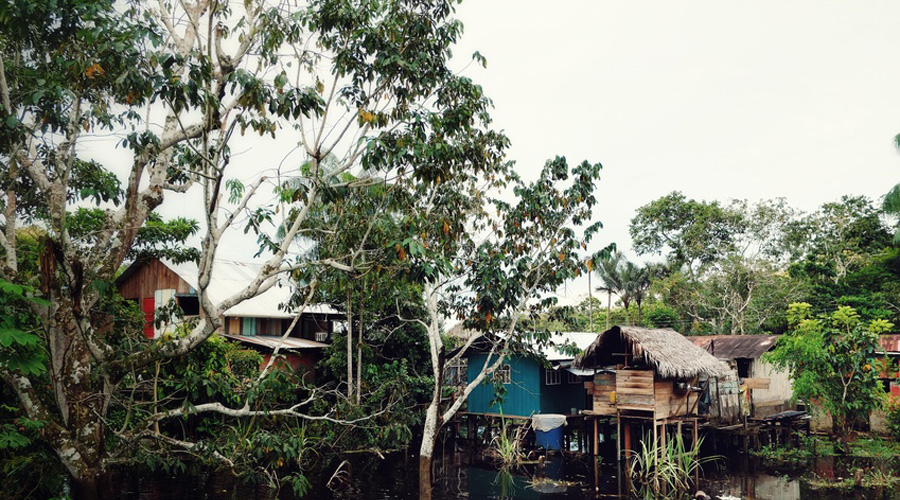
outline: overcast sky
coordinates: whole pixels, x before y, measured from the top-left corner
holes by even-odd
[[[465,34],[456,54],[460,68],[476,49],[489,59],[486,70],[472,64],[464,72],[483,85],[495,104],[495,127],[505,130],[512,142],[510,153],[524,177],[534,175],[545,159],[564,154],[571,162],[587,159],[605,165],[597,194],[601,201],[594,215],[606,226],[594,249],[613,241],[630,254],[627,226],[636,208],[674,190],[705,200],[785,198],[792,206],[809,211],[844,194],[863,194],[877,199],[900,180],[900,158],[891,141],[900,130],[900,29],[900,2],[808,1],[561,1],[556,3],[503,0],[469,0],[458,7],[457,16],[465,25]],[[586,279],[559,292],[567,303],[587,294]]]
[[[900,2],[895,1],[675,0],[610,2],[597,0],[548,3],[525,0],[468,0],[458,7],[457,16],[466,28],[452,64],[483,86],[495,103],[494,124],[511,138],[510,154],[524,178],[533,178],[545,160],[563,154],[573,163],[587,160],[604,164],[595,217],[606,225],[591,252],[613,242],[633,258],[627,227],[635,209],[674,190],[702,200],[786,198],[790,205],[808,212],[847,193],[879,198],[900,179],[900,157],[892,142],[900,127]],[[257,160],[283,157],[295,144],[281,139],[275,145],[283,151],[237,146],[235,151],[246,160],[274,168],[280,163]],[[184,214],[200,200],[198,191],[186,196],[170,196],[161,211],[167,216]],[[222,258],[248,259],[256,245],[252,238],[240,237],[220,250]],[[572,303],[588,294],[585,277],[559,291],[561,302]],[[471,63],[471,54],[478,49],[488,60],[487,69]]]

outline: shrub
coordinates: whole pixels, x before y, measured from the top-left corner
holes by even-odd
[[[896,398],[890,398],[886,406],[886,413],[888,428],[893,439],[900,441],[900,399]]]

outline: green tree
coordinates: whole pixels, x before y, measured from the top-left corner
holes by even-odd
[[[537,180],[526,185],[510,171],[501,183],[513,182],[515,202],[492,200],[498,218],[491,218],[476,203],[466,219],[469,224],[489,231],[483,239],[476,234],[444,233],[440,240],[424,245],[412,252],[411,264],[423,276],[427,317],[420,322],[427,332],[434,382],[431,400],[425,411],[424,433],[419,454],[420,499],[431,498],[431,460],[437,435],[443,425],[449,422],[466,401],[469,394],[499,367],[510,353],[521,349],[527,343],[546,344],[550,339],[550,332],[527,332],[521,320],[555,305],[555,299],[549,293],[587,269],[587,262],[603,257],[610,249],[605,249],[590,257],[580,254],[601,226],[592,220],[592,209],[596,203],[594,188],[602,166],[585,162],[570,168],[565,159],[559,157],[546,163]],[[456,389],[456,395],[449,400],[444,397],[441,379],[445,365],[465,356],[475,345],[488,354],[487,359],[467,385]],[[478,333],[469,338],[464,345],[447,354],[441,340],[443,317],[452,313],[464,320],[466,325]],[[471,192],[476,201],[481,195],[476,191],[456,189],[455,192]],[[423,206],[423,213],[431,208]]]
[[[791,275],[803,285],[803,299],[812,304],[816,311],[824,311],[842,305],[852,306],[866,319],[881,318],[895,320],[899,317],[896,291],[900,278],[900,270],[888,227],[883,223],[881,212],[868,198],[845,196],[838,201],[824,204],[819,210],[796,221],[790,225],[786,234],[787,247],[791,249],[793,261],[789,268]]]
[[[625,282],[622,276],[622,272],[624,255],[618,251],[611,254],[607,257],[599,260],[595,271],[602,284],[596,291],[607,292],[606,325],[606,329],[610,329],[610,318],[612,302],[612,295],[617,294],[625,305],[627,292]]]
[[[821,409],[832,416],[835,434],[843,439],[849,434],[855,423],[866,419],[871,411],[880,408],[883,403],[883,392],[876,363],[877,352],[879,348],[879,334],[889,330],[894,326],[885,320],[873,320],[865,324],[853,308],[842,306],[828,316],[812,317],[812,305],[805,303],[795,303],[790,306],[787,315],[791,330],[779,339],[774,350],[765,356],[776,366],[787,369],[791,376],[795,398],[801,398],[815,409]]]
[[[25,416],[43,423],[41,437],[68,471],[76,498],[98,498],[97,480],[109,466],[109,445],[125,450],[147,439],[190,453],[199,445],[186,439],[162,439],[170,419],[202,415],[298,419],[310,417],[297,404],[273,409],[256,406],[250,389],[239,404],[212,401],[146,416],[112,439],[107,417],[114,400],[128,397],[128,378],[191,352],[222,327],[223,312],[275,285],[280,276],[293,273],[307,277],[298,295],[309,301],[315,296],[316,270],[332,267],[354,274],[354,263],[305,253],[298,236],[318,230],[309,212],[321,202],[330,204],[338,187],[360,188],[379,182],[417,182],[435,187],[454,178],[487,175],[500,164],[506,138],[488,129],[490,102],[476,84],[447,67],[451,47],[462,31],[450,1],[360,3],[343,0],[314,0],[302,5],[256,1],[228,4],[199,0],[154,3],[70,0],[45,4],[17,0],[0,7],[0,177],[3,189],[0,278],[16,286],[33,286],[47,303],[23,305],[36,318],[49,369],[38,376],[5,364],[0,373]],[[198,293],[202,317],[188,333],[146,341],[122,324],[112,286],[117,270],[140,249],[140,236],[157,237],[153,214],[171,195],[191,191],[185,211],[200,215],[199,248],[189,256],[199,263]],[[257,238],[264,265],[239,293],[216,304],[207,290],[221,246],[238,225]],[[254,152],[292,142],[307,158],[299,162],[291,156],[266,166],[264,156],[232,154],[244,135],[255,137]],[[22,220],[43,231],[35,265],[26,266],[19,254],[30,248],[19,234]],[[127,159],[108,161],[93,155],[112,136]],[[447,223],[457,235],[462,224],[437,212],[424,219],[437,233]],[[398,243],[409,254],[419,251],[421,226]],[[292,191],[270,197],[290,177],[298,179]],[[150,436],[141,426],[158,423],[162,434]],[[184,220],[170,229],[176,237],[185,230]],[[262,387],[268,377],[259,377],[251,383]]]
[[[785,233],[797,214],[781,199],[749,203],[744,200],[733,200],[726,204],[693,201],[676,193],[655,201],[640,210],[631,227],[633,233],[640,234],[643,241],[661,243],[667,238],[677,241],[676,247],[710,245],[695,260],[702,265],[689,265],[673,251],[669,253],[667,263],[654,273],[652,292],[664,302],[678,310],[684,330],[734,334],[757,333],[774,322],[790,301],[799,298],[799,282],[790,278],[785,271],[788,248],[785,242]],[[647,231],[672,231],[653,219],[666,216],[672,225],[672,217],[665,214],[677,210],[698,215],[699,223],[688,218],[678,221],[676,236],[643,234]]]
[[[900,216],[900,184],[896,184],[885,196],[882,203],[882,210],[886,214],[896,218]],[[900,225],[895,230],[893,240],[894,244],[900,243]]]
[[[648,294],[651,283],[651,272],[648,267],[635,264],[629,261],[626,261],[622,270],[621,275],[625,290],[624,295],[628,297],[628,301],[623,300],[623,305],[628,313],[628,303],[633,301],[637,307],[637,324],[642,324],[642,306]]]
[[[740,216],[735,211],[716,202],[705,202],[688,199],[681,193],[676,191],[639,208],[630,225],[629,230],[635,251],[640,255],[653,253],[660,254],[665,251],[670,263],[675,266],[686,266],[689,274],[694,275],[698,271],[698,267],[714,263],[724,255],[735,249],[736,234],[740,229]]]

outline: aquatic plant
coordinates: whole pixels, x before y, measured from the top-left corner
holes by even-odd
[[[491,445],[496,457],[504,467],[514,467],[519,465],[524,459],[524,454],[520,448],[524,426],[509,427],[506,419],[501,416],[501,425],[499,433],[492,438]]]
[[[502,467],[499,471],[492,485],[499,487],[499,499],[510,499],[514,497],[516,489],[515,484],[515,479],[512,473],[506,467]]]
[[[702,438],[687,446],[682,435],[678,433],[664,445],[660,445],[654,440],[652,435],[647,434],[641,442],[641,450],[634,451],[629,468],[631,479],[637,482],[645,497],[657,498],[672,495],[677,495],[688,490],[693,483],[693,476],[700,471],[702,464],[720,460],[720,456],[699,457]]]

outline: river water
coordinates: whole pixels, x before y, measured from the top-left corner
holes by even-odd
[[[624,499],[635,498],[635,494],[628,491],[619,466],[607,462],[596,466],[591,459],[553,457],[540,466],[532,465],[512,473],[504,473],[470,454],[456,454],[436,460],[434,500],[551,500]],[[393,454],[382,459],[372,457],[318,464],[319,471],[311,477],[313,486],[304,498],[327,500],[361,499],[384,500],[413,500],[417,498],[417,464],[415,457]],[[731,500],[736,499],[796,500],[855,499],[900,500],[900,491],[888,491],[851,489],[844,491],[815,491],[794,475],[761,470],[752,461],[740,457],[722,462],[719,467],[707,465],[698,486],[713,499]],[[117,497],[124,500],[289,500],[295,497],[288,491],[275,492],[262,485],[248,485],[226,475],[174,476],[147,474],[124,474],[116,479]],[[827,478],[849,477],[850,469],[832,460],[816,464],[814,470]]]

